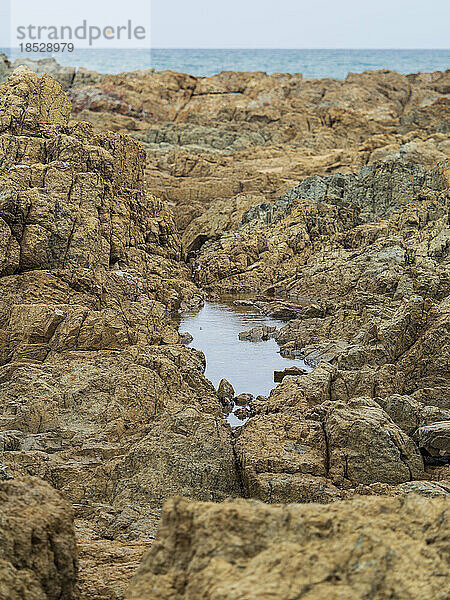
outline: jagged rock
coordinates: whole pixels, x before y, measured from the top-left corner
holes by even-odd
[[[450,486],[444,483],[442,484],[425,481],[414,481],[401,484],[395,487],[395,493],[400,494],[411,494],[409,493],[418,494],[430,498],[434,498],[441,497],[450,498]]]
[[[11,64],[5,54],[1,53],[0,56],[0,83],[1,83],[9,76],[11,68]]]
[[[326,443],[322,425],[319,421],[306,420],[298,412],[293,414],[280,414],[258,415],[249,420],[241,430],[236,440],[235,446],[242,468],[244,484],[248,495],[268,502],[311,501],[328,501],[333,495],[333,486],[326,481],[327,470],[326,463]]]
[[[131,504],[140,508],[143,515],[142,498],[146,499],[147,510],[161,507],[163,502],[171,496],[180,495],[218,501],[241,494],[230,439],[229,430],[221,416],[202,415],[193,409],[186,409],[173,416],[163,417],[152,424],[149,434],[134,446],[117,467],[112,477],[114,484],[113,494],[115,507],[123,508]]]
[[[439,421],[418,428],[414,434],[414,438],[419,447],[424,449],[433,456],[438,456],[442,455],[450,457],[450,420],[445,421]]]
[[[35,478],[26,478],[8,481],[0,481],[0,517],[1,521],[0,536],[0,598],[7,600],[74,600],[78,597],[75,589],[77,573],[77,555],[73,525],[73,513],[69,503],[47,484]]]
[[[39,76],[46,74],[47,75],[58,81],[64,90],[68,90],[73,83],[76,71],[75,67],[65,66],[61,65],[52,57],[35,60],[24,58],[16,59],[12,65],[12,70],[22,65],[24,65]]]
[[[187,124],[164,123],[164,124],[151,126],[140,138],[148,150],[168,151],[176,147],[181,146],[193,152],[216,152],[221,151],[230,152],[247,150],[255,146],[263,145],[271,140],[273,134],[269,131],[245,132],[234,131],[225,127],[210,127]]]
[[[279,383],[283,381],[285,377],[290,376],[301,376],[307,374],[307,370],[294,366],[287,368],[282,371],[274,371],[274,382]]]
[[[367,483],[384,482],[394,484],[423,478],[424,474],[422,457],[414,443],[388,416],[375,401],[362,398],[353,400],[345,405],[331,403],[327,408],[324,424],[326,433],[328,453],[328,475],[334,481],[338,482],[344,478],[356,483]],[[320,406],[315,410],[321,410]]]
[[[381,406],[398,426],[410,436],[420,427],[445,420],[450,420],[450,411],[437,408],[433,406],[425,406],[410,396],[393,395],[386,398],[376,398],[376,402]]]
[[[233,229],[239,225],[242,219],[244,213],[249,207],[262,201],[264,197],[262,196],[240,194],[230,199],[222,200],[218,199],[200,216],[192,221],[186,228],[182,237],[183,248],[186,256],[188,256],[199,251],[203,244],[209,240],[216,238],[225,232]]]
[[[253,398],[253,395],[248,393],[242,393],[235,397],[234,400],[235,404],[239,406],[244,406],[252,402]]]
[[[363,168],[358,175],[335,175],[325,178],[315,177],[306,180],[285,196],[272,219],[253,217],[215,242],[209,242],[204,245],[196,261],[200,282],[218,293],[259,291],[287,294],[297,300],[288,303],[286,316],[292,320],[275,336],[285,355],[301,357],[312,367],[326,359],[339,372],[327,386],[328,397],[345,400],[360,396],[385,397],[398,393],[412,396],[425,405],[448,409],[446,371],[449,328],[447,250],[449,235],[447,220],[448,189],[448,171],[443,166],[428,172],[424,167],[396,160]],[[280,302],[256,302],[264,312],[271,314],[280,309]],[[309,311],[308,301],[315,306]]]
[[[218,391],[218,396],[223,405],[229,404],[233,399],[235,395],[235,392],[233,387],[226,379],[222,379],[219,384]]]
[[[340,496],[334,485],[363,484],[367,485],[377,482],[396,484],[424,477],[423,461],[418,449],[410,438],[395,425],[381,407],[371,400],[357,399],[347,404],[328,402],[319,405],[307,412],[297,404],[297,408],[280,407],[282,412],[257,415],[248,421],[237,438],[235,446],[242,466],[245,486],[249,496],[269,502],[310,501],[329,501]],[[261,406],[261,411],[267,411],[271,409],[270,405]]]
[[[70,103],[66,95],[62,93],[61,86],[54,80],[46,76],[39,78],[26,67],[22,66],[17,68],[0,89],[0,134],[25,135],[48,138],[55,135],[58,129],[67,125],[70,112]],[[34,141],[35,147],[40,145]],[[5,147],[1,153],[5,154]]]
[[[162,502],[169,494],[200,494],[202,499],[221,498],[241,494],[229,427],[224,424],[221,404],[211,383],[204,378],[205,355],[181,345],[175,322],[168,314],[173,310],[200,304],[203,295],[190,280],[190,272],[181,261],[181,244],[171,215],[163,203],[147,192],[144,177],[145,153],[138,143],[120,134],[96,134],[88,123],[68,124],[69,102],[58,83],[45,76],[41,78],[24,67],[17,69],[0,90],[0,150],[3,159],[0,171],[0,240],[2,276],[0,280],[0,427],[2,432],[0,460],[9,477],[32,473],[49,481],[77,507],[77,519],[85,540],[104,536],[113,540],[145,539],[154,535]]]
[[[179,333],[180,337],[180,342],[187,345],[191,343],[193,340],[194,339],[192,335],[188,332],[181,332]]]
[[[233,411],[233,415],[234,415],[243,423],[245,423],[253,414],[251,408],[247,405],[248,406],[243,406],[238,408]]]
[[[129,593],[130,600],[143,600],[151,597],[157,600],[176,600],[207,597],[211,600],[258,600],[273,597],[283,600],[304,596],[313,600],[340,596],[353,600],[361,600],[370,596],[377,600],[393,595],[398,599],[444,598],[447,593],[445,582],[448,562],[448,546],[447,541],[449,500],[445,498],[425,498],[413,495],[405,498],[368,498],[336,503],[327,506],[309,505],[268,506],[261,503],[241,500],[219,505],[190,502],[184,499],[172,499],[165,504],[158,540],[144,559],[132,583]]]
[[[423,131],[436,132],[446,134],[450,133],[450,128],[448,116],[450,101],[447,97],[443,97],[428,105],[413,107],[400,117],[401,131],[410,131],[416,129]]]
[[[450,399],[448,393],[448,362],[450,355],[450,300],[448,295],[443,301],[434,306],[434,313],[419,337],[400,358],[398,368],[404,379],[403,392],[411,395],[424,405],[437,407],[450,411]]]
[[[78,585],[80,589],[80,597],[84,600],[123,600],[130,581],[136,571],[143,556],[151,546],[152,540],[136,542],[128,542],[106,539],[78,539],[77,544],[79,555],[79,567]]]

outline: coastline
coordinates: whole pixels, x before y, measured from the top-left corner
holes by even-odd
[[[189,598],[271,598],[290,599],[294,590],[319,599],[342,589],[360,600],[378,591],[412,599],[442,597],[450,482],[449,326],[450,70],[403,75],[386,69],[350,74],[343,80],[306,78],[300,75],[226,72],[208,78],[155,70],[106,75],[47,62],[14,69],[0,56],[0,274],[0,514],[5,523],[4,571],[0,564],[0,589],[32,589],[43,598],[98,600],[181,600]],[[205,376],[208,355],[186,344],[186,332],[180,333],[174,312],[192,311],[225,294],[240,295],[235,304],[276,320],[276,327],[255,327],[238,335],[234,360],[245,363],[243,339],[250,345],[275,340],[282,356],[299,357],[311,368],[277,371],[281,381],[267,395],[253,398],[251,385],[236,397],[232,381],[222,379],[215,388]],[[240,403],[243,425],[232,430],[225,418],[230,405]],[[217,345],[220,366],[220,326],[207,342]]]

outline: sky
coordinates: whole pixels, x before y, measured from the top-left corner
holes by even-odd
[[[158,48],[450,48],[450,0],[303,0],[160,0],[129,0],[125,4],[108,0],[77,0],[76,4],[54,0],[33,0],[36,7],[51,21],[59,7],[64,11],[65,24],[83,19],[106,24],[105,19],[111,19],[115,9],[119,5],[123,16],[142,14],[146,20],[151,5],[151,46]],[[0,46],[7,46],[9,20],[7,8],[10,0],[0,0]],[[28,0],[13,0],[16,13]],[[46,4],[48,10],[41,10]]]

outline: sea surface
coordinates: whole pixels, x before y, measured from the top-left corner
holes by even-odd
[[[389,69],[405,74],[419,72],[429,72],[450,69],[450,49],[413,49],[409,50],[387,49],[376,50],[354,49],[345,50],[315,49],[182,49],[122,50],[78,49],[71,53],[66,52],[53,55],[60,64],[71,66],[83,67],[103,73],[116,73],[141,69],[171,70],[199,76],[209,76],[224,70],[239,71],[262,71],[268,73],[282,72],[289,73],[302,73],[305,78],[325,78],[344,79],[349,72],[362,72],[366,70]],[[0,49],[12,59],[23,57],[18,50]],[[50,56],[49,54],[31,53],[25,57],[36,59]]]

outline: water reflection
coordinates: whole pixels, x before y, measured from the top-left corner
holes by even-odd
[[[268,396],[274,387],[274,370],[281,370],[294,365],[310,370],[301,359],[283,358],[279,353],[279,347],[274,339],[257,342],[239,340],[238,335],[242,331],[264,325],[282,327],[284,322],[265,316],[253,306],[236,306],[231,301],[207,302],[199,311],[183,313],[180,318],[180,332],[188,331],[194,338],[189,345],[203,352],[207,360],[206,376],[217,388],[221,379],[225,378],[233,385],[236,395],[243,393],[251,393],[255,397],[259,395]],[[231,413],[228,420],[233,427],[243,423]]]

